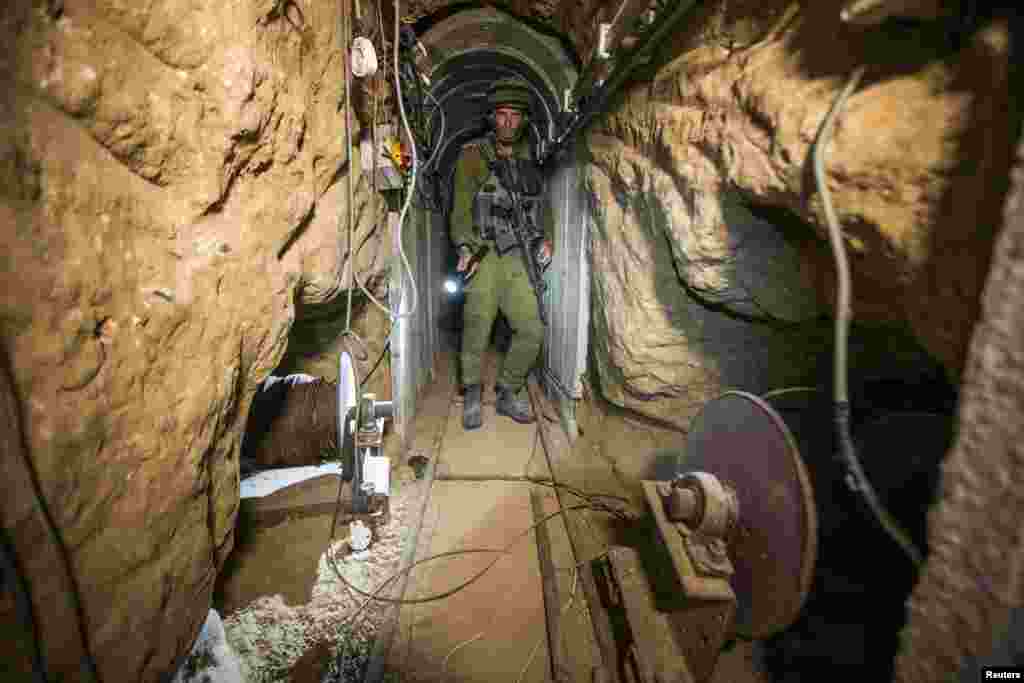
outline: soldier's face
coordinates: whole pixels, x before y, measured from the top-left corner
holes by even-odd
[[[496,107],[495,114],[496,133],[499,141],[507,143],[513,142],[517,139],[519,129],[523,123],[523,113],[517,109],[506,107]]]

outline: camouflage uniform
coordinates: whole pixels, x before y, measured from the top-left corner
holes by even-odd
[[[536,297],[528,278],[520,248],[513,248],[500,255],[494,239],[489,240],[481,235],[481,227],[474,218],[474,204],[479,192],[500,188],[500,183],[488,166],[488,159],[495,156],[493,139],[466,144],[457,163],[454,181],[454,204],[451,219],[451,236],[456,248],[468,247],[474,253],[484,246],[490,247],[465,291],[461,362],[463,383],[467,389],[467,407],[470,403],[470,391],[479,392],[482,358],[488,344],[492,326],[499,310],[503,312],[513,330],[514,335],[497,380],[499,395],[498,413],[507,415],[520,422],[533,421],[518,411],[503,411],[502,392],[507,392],[529,412],[524,390],[527,374],[535,362],[544,336],[544,329],[539,316]],[[546,202],[540,201],[537,222],[546,240],[552,241],[553,226]],[[513,148],[512,157],[520,159],[531,159],[528,144],[521,140]],[[479,427],[479,421],[467,418],[463,421],[467,428]],[[481,145],[492,145],[488,151]]]

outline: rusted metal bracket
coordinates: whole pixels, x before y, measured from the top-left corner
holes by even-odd
[[[641,564],[639,553],[632,548],[617,547],[611,549],[608,555],[609,578],[614,586],[614,591],[625,614],[631,638],[627,651],[629,670],[628,676],[644,683],[694,683],[694,679],[688,668],[683,653],[673,639],[671,623],[667,614],[657,610],[655,599]]]
[[[655,486],[667,519],[671,522],[682,539],[684,547],[699,574],[730,579],[735,570],[728,556],[725,539],[731,534],[737,523],[739,514],[739,504],[734,491],[711,474],[703,472],[692,472],[677,478],[674,482],[658,482]]]
[[[728,575],[723,576],[718,572],[704,573],[693,560],[680,526],[668,519],[658,487],[659,482],[642,481],[646,501],[656,523],[661,540],[670,556],[684,594],[688,598],[700,600],[716,600],[735,601],[735,594],[729,584]],[[692,540],[690,546],[696,545],[696,540]]]
[[[603,586],[603,606],[615,622],[620,623],[618,646],[623,680],[639,683],[699,683],[710,678],[733,624],[735,600],[708,600],[688,598],[676,601],[668,607],[660,605],[639,551],[629,547],[612,547],[599,575]]]
[[[601,605],[616,629],[619,672],[622,680],[640,683],[700,683],[710,679],[721,651],[733,630],[737,599],[728,581],[733,571],[721,538],[713,530],[728,527],[728,516],[714,517],[715,506],[702,506],[703,518],[689,524],[669,520],[664,493],[672,493],[673,486],[665,487],[666,482],[643,482],[644,490],[657,530],[651,549],[659,558],[642,557],[640,550],[626,547],[611,547],[606,560],[599,564],[596,576],[600,583]],[[650,564],[665,556],[667,550],[668,560],[661,563],[675,570],[673,580],[665,581],[665,573]],[[654,577],[663,585],[654,587]]]

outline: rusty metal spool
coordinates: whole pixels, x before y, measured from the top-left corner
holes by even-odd
[[[812,582],[817,555],[817,516],[812,485],[793,434],[781,416],[764,400],[747,392],[731,391],[707,403],[691,425],[681,470],[711,473],[733,488],[739,500],[739,524],[728,542],[729,556],[735,568],[731,583],[737,597],[736,632],[743,637],[762,639],[783,630],[795,621],[805,601]]]

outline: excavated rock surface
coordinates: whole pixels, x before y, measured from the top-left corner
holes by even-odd
[[[333,304],[318,306],[318,313],[297,319],[290,333],[288,348],[277,369],[278,374],[303,373],[325,378],[333,382],[337,382],[339,354],[344,351],[349,353],[358,374],[357,381],[365,382],[364,393],[374,393],[379,400],[391,400],[392,392],[389,357],[385,347],[389,334],[390,322],[386,314],[363,297],[353,297],[352,326],[359,341],[352,336],[343,336],[347,315],[347,294],[337,298]],[[374,372],[367,382],[367,374]]]
[[[595,199],[592,208],[595,232],[591,248],[593,270],[592,347],[604,397],[621,406],[685,429],[702,404],[727,386],[759,391],[801,383],[812,370],[826,340],[815,320],[818,310],[813,290],[801,280],[799,250],[769,224],[756,218],[717,186],[713,168],[701,157],[663,166],[615,138],[591,136],[592,161],[589,188]]]
[[[907,325],[953,377],[959,374],[986,270],[1012,143],[1008,98],[1007,28],[991,22],[951,55],[940,26],[926,24],[897,35],[841,27],[836,3],[818,3],[787,14],[785,3],[759,3],[757,8],[711,3],[694,19],[693,28],[673,39],[678,56],[631,90],[611,116],[591,134],[590,188],[595,209],[593,341],[604,394],[614,403],[685,427],[695,406],[725,388],[768,389],[799,373],[804,356],[814,348],[778,333],[778,323],[797,323],[831,307],[834,277],[822,206],[810,169],[811,144],[826,113],[849,73],[859,64],[872,65],[865,83],[848,101],[828,150],[827,174],[834,205],[845,232],[854,278],[854,313],[859,321]],[[754,220],[767,209],[784,220]]]
[[[337,5],[246,0],[239,2],[160,2],[32,3],[16,0],[0,15],[0,88],[0,194],[0,264],[0,327],[22,410],[25,440],[45,500],[71,557],[93,653],[104,680],[156,681],[187,653],[207,614],[214,578],[230,549],[238,500],[238,445],[254,389],[282,357],[298,301],[308,307],[336,299],[345,283],[346,241],[339,242],[339,220],[348,210],[344,162],[343,82]],[[356,191],[356,245],[372,233],[374,210],[361,183]],[[364,280],[380,282],[386,262],[373,259],[376,233],[359,256]],[[35,566],[30,537],[16,534],[13,542],[26,565]],[[39,584],[39,605],[64,600],[56,585]],[[51,674],[76,666],[53,656]],[[17,489],[7,495],[30,496],[29,489]]]
[[[905,630],[896,670],[897,681],[944,681],[963,664],[1002,666],[1021,659],[1019,634],[1006,633],[1014,610],[1018,611],[1022,600],[1020,514],[1024,503],[1020,481],[1024,466],[1024,269],[1020,268],[1024,245],[1024,144],[1018,147],[1013,189],[1006,203],[1005,226],[996,243],[991,270],[982,301],[982,313],[971,342],[960,404],[958,438],[943,467],[942,497],[929,517],[929,543],[931,555],[909,602],[909,625]],[[962,680],[977,679],[976,671],[968,671]]]

